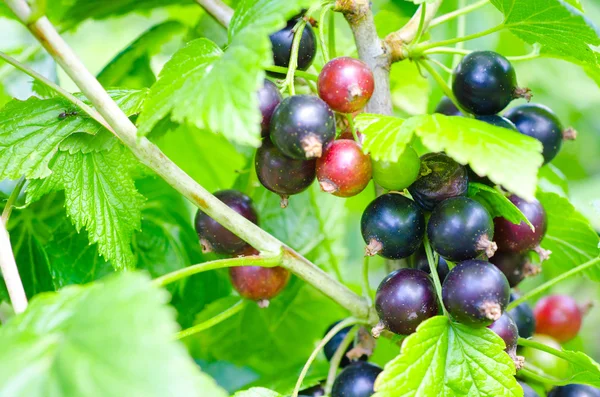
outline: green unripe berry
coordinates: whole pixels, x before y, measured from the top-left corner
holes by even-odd
[[[392,191],[401,191],[411,185],[418,177],[420,169],[420,158],[412,147],[408,146],[399,158],[397,162],[379,161],[373,161],[372,164],[373,179],[377,184],[386,189]]]

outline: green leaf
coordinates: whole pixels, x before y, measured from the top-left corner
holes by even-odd
[[[508,396],[513,397],[522,396],[522,390],[516,381],[514,363],[504,351],[504,343],[496,334],[486,328],[475,329],[456,323],[451,323],[447,317],[437,316],[422,323],[415,332],[403,342],[401,354],[386,365],[384,370],[377,379],[375,387],[376,392],[375,397],[396,397],[401,390],[403,395],[430,397],[445,396],[493,397]]]
[[[125,273],[84,287],[69,287],[58,293],[43,294],[33,299],[25,313],[14,318],[0,329],[0,336],[4,342],[0,348],[0,395],[40,396],[55,395],[88,397],[99,396],[154,396],[177,395],[226,397],[225,392],[216,385],[214,380],[203,374],[172,336],[177,329],[172,312],[165,304],[168,298],[167,293],[154,287],[145,275]]]
[[[550,192],[558,194],[565,197],[569,194],[569,185],[566,176],[555,166],[551,164],[547,164],[541,168],[538,177],[539,177],[538,186],[539,189],[545,192]]]
[[[229,45],[224,53],[215,43],[203,38],[192,41],[176,53],[163,69],[156,84],[152,87],[150,96],[138,121],[140,134],[147,135],[157,123],[166,117],[178,123],[188,123],[200,129],[205,129],[225,135],[229,141],[243,145],[256,147],[260,146],[260,115],[256,93],[263,83],[265,74],[263,68],[272,64],[271,46],[268,35],[284,27],[286,19],[315,0],[245,0],[236,10],[230,24],[229,35]]]
[[[415,115],[427,113],[431,91],[430,83],[427,78],[423,77],[415,62],[397,62],[392,64],[390,73],[391,96],[393,105],[400,110],[410,115]]]
[[[373,114],[359,114],[355,120],[355,126],[365,137],[363,145],[363,151],[371,155],[372,159],[378,161],[385,161],[396,162],[402,154],[406,146],[411,141],[416,125],[422,120],[419,118],[412,118],[405,120],[396,117]]]
[[[544,275],[549,278],[555,277],[600,255],[600,240],[598,235],[591,226],[588,220],[576,210],[568,200],[554,193],[539,192],[538,197],[546,212],[548,219],[548,229],[544,238],[541,243],[542,248],[552,251],[549,259],[543,262]],[[600,266],[586,270],[585,274],[594,281],[600,281]]]
[[[164,44],[168,42],[176,35],[181,34],[184,30],[184,26],[178,22],[172,21],[168,21],[163,23],[156,25],[142,34],[132,43],[109,62],[97,76],[98,81],[105,87],[113,87],[118,86],[122,87],[137,88],[148,87],[154,83],[155,79],[154,75],[149,65],[150,57],[156,54]]]
[[[491,0],[491,3],[505,15],[504,25],[514,34],[529,44],[541,44],[541,52],[546,55],[569,60],[575,60],[579,63],[591,65],[598,67],[597,55],[590,45],[600,45],[600,40],[596,29],[589,20],[585,18],[581,12],[572,6],[560,0],[521,1],[513,0]]]
[[[584,11],[583,7],[580,1],[581,0],[563,0],[583,13]]]
[[[518,225],[523,221],[534,231],[534,227],[521,211],[521,210],[512,203],[506,196],[496,189],[480,183],[470,183],[469,186],[468,196],[478,201],[485,206],[492,217],[503,217],[513,223]]]
[[[282,397],[281,394],[265,388],[259,387],[255,387],[253,388],[235,393],[233,397]]]

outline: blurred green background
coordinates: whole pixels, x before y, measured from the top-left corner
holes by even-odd
[[[559,116],[565,125],[574,127],[579,133],[577,141],[566,143],[553,164],[568,182],[568,194],[574,205],[589,218],[596,230],[600,232],[600,110],[600,86],[579,67],[560,60],[540,58],[535,60],[515,63],[520,85],[530,87],[534,93],[534,101],[550,106]],[[155,74],[186,39],[202,36],[207,36],[221,45],[225,43],[227,32],[191,1],[189,5],[172,6],[146,12],[99,20],[88,20],[73,30],[66,30],[64,36],[92,73],[99,73],[107,63],[141,34],[153,26],[168,20],[178,21],[190,30],[160,45],[150,60]],[[214,190],[231,187],[237,175],[229,170],[243,166],[247,152],[232,147],[222,139],[209,134],[200,139],[193,139],[184,149],[175,142],[163,142],[162,148],[168,153],[204,153],[219,144],[221,156],[204,156],[201,164],[188,162],[182,166],[209,189]],[[409,115],[432,111],[442,94],[437,86],[421,76],[411,62],[403,62],[392,67],[392,96],[398,115]],[[76,86],[39,48],[28,32],[14,21],[0,19],[0,50],[25,59],[39,72],[56,81],[67,90],[76,91]],[[346,219],[346,260],[341,264],[344,280],[358,287],[363,245],[358,226],[358,222],[363,209],[374,196],[373,189],[368,188],[363,194],[349,200],[338,200],[336,204],[346,207],[351,215]],[[571,344],[600,360],[600,345],[597,328],[600,324],[600,287],[579,277],[559,286],[556,291],[574,296],[583,303],[592,299],[599,303],[587,316],[581,336]],[[373,0],[380,35],[395,30],[414,13],[415,6],[403,0]],[[32,95],[31,79],[0,62],[0,106],[13,97],[24,99]],[[496,50],[506,55],[524,55],[531,51],[530,47],[507,32],[466,43],[466,48]],[[490,4],[468,16],[467,32],[478,32],[501,22],[501,14]],[[337,40],[338,54],[352,55],[355,51],[352,45],[352,36],[342,17],[337,15]],[[600,3],[595,0],[581,0],[587,16],[600,25]],[[431,30],[433,38],[447,38],[455,35],[457,23],[451,22]],[[374,289],[386,273],[383,261],[374,259],[371,282]],[[543,274],[524,283],[524,290],[543,282]],[[456,1],[445,1],[439,14],[456,9]],[[233,165],[225,171],[219,168],[222,163],[222,156],[228,157]],[[213,372],[225,376],[230,367],[220,367],[217,362]],[[441,61],[450,66],[452,57],[440,57]],[[317,70],[322,64],[322,60],[315,62]]]

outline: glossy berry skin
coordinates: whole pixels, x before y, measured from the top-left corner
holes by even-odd
[[[422,245],[411,257],[409,262],[411,267],[425,272],[430,275],[430,269],[428,261],[425,250]],[[438,255],[437,271],[440,281],[444,282],[443,281],[446,277],[450,270],[449,269],[448,264],[445,259]]]
[[[299,397],[320,397],[325,396],[325,392],[322,386],[321,385],[317,385],[304,390],[299,391]]]
[[[527,257],[523,254],[508,252],[497,252],[489,261],[502,271],[506,277],[511,287],[511,288],[517,286],[526,276],[526,268],[529,263]]]
[[[539,140],[543,146],[543,151],[544,163],[548,163],[557,155],[561,148],[563,140],[563,131],[564,129],[562,124],[554,112],[545,106],[538,104],[525,104],[511,109],[505,113],[505,117],[512,121],[515,125],[519,132]]]
[[[554,388],[548,395],[548,397],[600,397],[600,389],[595,388],[591,386],[578,384],[569,384],[571,385],[562,386]]]
[[[505,351],[512,355],[516,355],[517,345],[518,340],[519,336],[517,326],[511,317],[505,312],[500,318],[488,326],[492,331],[502,338],[506,346]]]
[[[257,301],[262,303],[267,302],[279,294],[284,289],[288,282],[290,277],[289,271],[279,266],[270,268],[257,266],[243,266],[239,267],[233,267],[229,269],[229,273],[232,284],[235,290],[244,298]]]
[[[408,145],[400,156],[397,162],[377,161],[372,161],[373,171],[373,180],[380,186],[385,189],[392,191],[401,191],[410,186],[418,178],[420,170],[420,159],[415,150]]]
[[[534,309],[534,313],[536,321],[536,333],[548,335],[561,342],[566,342],[574,338],[578,334],[582,324],[583,314],[577,303],[573,298],[563,295],[553,295],[542,298],[537,304]]]
[[[262,116],[261,125],[261,132],[263,137],[268,136],[271,117],[275,109],[282,100],[283,99],[276,85],[269,80],[265,79],[263,85],[257,93],[260,111]]]
[[[270,35],[273,53],[274,64],[277,66],[288,68],[294,36],[294,28],[298,19],[294,18],[287,23],[286,27],[277,32]],[[307,70],[314,60],[316,53],[316,36],[310,24],[306,24],[301,37],[298,55],[298,70]]]
[[[205,252],[215,252],[221,254],[239,254],[249,247],[247,243],[237,236],[228,230],[202,211],[198,210],[195,219],[195,228]],[[213,195],[236,212],[257,225],[258,222],[258,216],[253,206],[252,201],[247,195],[235,190],[222,190]]]
[[[428,274],[420,270],[414,269],[400,269],[388,275],[379,286],[376,294],[375,305],[379,317],[388,330],[398,334],[405,335],[413,333],[422,322],[438,314],[439,308],[434,286]]]
[[[323,351],[328,361],[331,361],[332,358],[340,345],[346,337],[348,333],[352,328],[351,326],[342,329],[329,340],[324,346]],[[340,363],[340,368],[343,368],[350,364],[350,359],[345,355],[353,348],[351,343],[346,350],[342,359]],[[331,331],[331,329],[339,323],[339,321],[329,326],[325,334],[325,335]],[[366,355],[360,356],[360,360],[366,361],[367,357]]]
[[[520,354],[525,357],[525,362],[535,368],[537,368],[546,375],[559,379],[567,378],[571,371],[569,363],[567,361],[544,351],[529,347],[525,347],[520,350]],[[536,334],[532,338],[533,341],[541,343],[552,348],[560,351],[562,349],[559,343],[549,336]]]
[[[487,123],[497,127],[509,129],[517,132],[517,129],[513,122],[506,118],[498,115],[488,115],[486,116],[476,116],[476,119]]]
[[[304,160],[321,157],[324,146],[335,138],[336,128],[334,114],[327,104],[317,97],[308,95],[296,95],[285,98],[275,110],[271,118],[270,135],[272,143],[287,156],[295,159]]]
[[[535,331],[536,325],[534,314],[532,308],[525,302],[520,304],[516,307],[510,310],[508,313],[512,318],[517,326],[520,338],[528,338],[532,337]],[[511,294],[510,302],[511,302],[517,298],[516,294]]]
[[[518,381],[524,392],[524,397],[540,397],[538,393],[533,390],[528,384],[519,380]]]
[[[420,208],[411,200],[399,194],[393,193],[388,193],[377,198],[370,203],[362,214],[361,223],[361,231],[364,241],[368,244],[366,255],[372,255],[377,254],[389,259],[399,259],[409,256],[417,250],[422,243],[425,227],[424,215]]]
[[[288,196],[300,193],[308,188],[315,179],[316,173],[316,160],[299,160],[290,158],[285,155],[271,143],[269,139],[264,139],[262,145],[257,151],[255,159],[255,167],[258,179],[264,187],[271,191],[280,195],[283,199],[282,204],[283,205]]]
[[[372,95],[374,90],[374,78],[372,73],[368,66],[360,60],[349,57],[338,57],[325,64],[318,77],[318,91],[319,97],[325,101],[334,111],[341,113],[353,113],[360,110],[365,107]]]
[[[442,288],[442,298],[445,306],[451,316],[460,323],[474,327],[488,326],[500,318],[509,300],[510,288],[504,275],[494,266],[488,262],[479,260],[468,260],[460,263],[452,269],[444,281]]]
[[[540,202],[536,200],[528,202],[515,195],[512,195],[507,198],[517,207],[518,207],[535,228],[535,232],[524,222],[516,225],[506,219],[501,217],[495,218],[494,222],[495,230],[495,240],[498,246],[499,251],[504,251],[520,253],[536,248],[538,246],[545,234],[547,229],[547,218],[546,213]]]
[[[374,384],[377,377],[382,371],[381,368],[371,363],[359,361],[348,366],[337,376],[332,388],[331,397],[371,397],[374,393]]]
[[[495,249],[495,245],[492,241],[494,230],[492,218],[483,205],[467,197],[456,197],[445,200],[436,207],[432,213],[427,228],[428,236],[433,249],[446,259],[453,261],[459,261],[476,258],[482,255],[493,256]]]
[[[448,116],[463,116],[462,112],[455,105],[448,97],[444,96],[440,101],[433,112],[441,114]]]
[[[433,210],[436,205],[449,198],[465,195],[468,188],[468,176],[466,168],[452,159],[444,153],[429,153],[421,156],[420,174],[418,178],[408,189],[416,203],[425,210],[429,211]]]
[[[316,168],[317,178],[323,191],[339,197],[350,197],[358,194],[363,191],[370,181],[372,176],[372,168],[370,156],[363,153],[360,145],[352,140],[343,139],[331,142],[327,145],[323,154],[316,162]]]
[[[517,88],[516,73],[510,62],[500,54],[490,51],[476,51],[464,57],[456,69],[454,73],[452,90],[457,100],[463,108],[477,115],[493,115],[503,110],[513,99]]]

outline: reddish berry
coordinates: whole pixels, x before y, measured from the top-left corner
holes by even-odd
[[[514,321],[509,315],[508,313],[504,313],[499,319],[495,321],[487,327],[495,333],[502,338],[505,343],[505,350],[514,360],[516,357],[517,344],[519,336],[517,326]]]
[[[360,60],[348,57],[339,57],[328,62],[323,68],[319,75],[318,84],[318,88],[319,96],[334,110],[341,113],[353,113],[363,108],[372,96],[374,89],[374,78],[372,73],[368,66]]]
[[[565,342],[574,338],[579,332],[582,322],[583,313],[575,300],[569,296],[559,295],[552,295],[541,299],[535,306],[534,312],[536,323],[536,333],[548,335],[561,342]]]
[[[288,282],[290,277],[289,271],[279,266],[270,268],[257,266],[243,266],[239,267],[233,267],[229,269],[230,279],[235,290],[244,298],[257,301],[262,308],[268,306],[269,300],[275,297],[284,289]]]
[[[546,213],[540,202],[536,200],[528,202],[512,194],[509,198],[511,202],[516,205],[535,228],[535,232],[524,222],[516,225],[504,218],[494,218],[495,240],[499,251],[506,251],[520,253],[533,249],[536,249],[547,231],[547,220]]]
[[[372,167],[370,157],[362,152],[361,147],[356,142],[344,139],[331,142],[325,149],[324,153],[317,161],[317,176],[322,190],[340,197],[350,197],[358,194],[366,187],[371,179],[372,173]]]
[[[536,274],[539,272],[540,268],[532,264],[524,254],[509,252],[498,252],[488,260],[501,270],[507,278],[511,287],[515,287],[525,278]]]
[[[263,137],[268,136],[269,134],[269,128],[271,117],[276,107],[283,99],[276,85],[269,80],[265,79],[263,87],[257,93],[259,104],[259,108],[262,115],[261,128]]]

